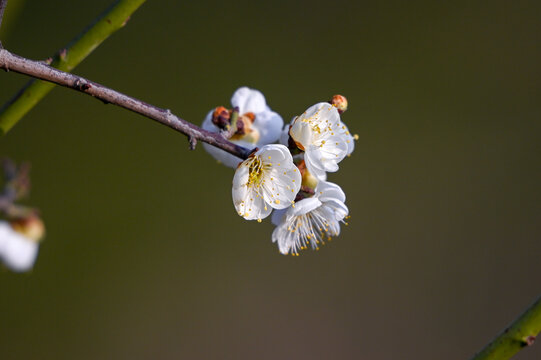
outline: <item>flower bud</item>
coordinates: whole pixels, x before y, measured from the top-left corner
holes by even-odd
[[[27,217],[15,219],[10,221],[10,224],[15,231],[21,234],[27,238],[35,242],[40,242],[43,238],[45,234],[45,227],[43,221],[36,215],[34,214]]]
[[[230,118],[231,114],[229,110],[222,106],[219,106],[214,110],[212,118],[212,123],[222,130],[226,129],[229,126],[230,122]]]
[[[347,98],[341,95],[334,95],[331,101],[331,104],[336,107],[339,113],[341,114],[346,111],[348,107],[348,103]]]

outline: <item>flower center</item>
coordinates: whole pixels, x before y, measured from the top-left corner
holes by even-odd
[[[233,140],[241,140],[255,144],[257,143],[260,137],[259,132],[253,125],[253,123],[255,120],[255,114],[248,112],[238,117],[236,124],[237,130],[230,139]]]
[[[248,186],[253,186],[258,187],[261,185],[265,170],[271,166],[265,163],[261,160],[259,156],[254,156],[252,160],[249,165],[249,173]]]

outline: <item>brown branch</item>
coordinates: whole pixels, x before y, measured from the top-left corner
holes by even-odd
[[[237,145],[227,140],[220,134],[207,131],[172,114],[170,110],[157,107],[131,97],[99,84],[78,76],[55,69],[44,63],[27,59],[11,53],[4,49],[0,49],[0,69],[15,72],[39,79],[51,82],[92,96],[104,102],[116,105],[147,117],[186,135],[190,140],[190,147],[194,147],[197,140],[205,142],[219,148],[244,160],[249,156],[252,150]]]

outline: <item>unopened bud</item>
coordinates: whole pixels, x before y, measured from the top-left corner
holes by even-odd
[[[14,230],[21,234],[27,238],[32,240],[38,242],[42,240],[45,234],[45,227],[43,222],[38,216],[33,214],[27,217],[15,219],[10,221],[10,224]]]
[[[331,104],[336,107],[340,114],[341,114],[347,110],[348,106],[348,102],[346,97],[341,95],[334,95],[331,101]]]
[[[212,123],[222,130],[227,128],[229,126],[230,122],[230,116],[231,114],[229,110],[222,106],[219,106],[214,110],[212,118]]]

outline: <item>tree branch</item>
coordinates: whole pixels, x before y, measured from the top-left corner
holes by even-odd
[[[130,17],[146,0],[118,0],[75,38],[67,47],[59,51],[52,61],[50,65],[63,71],[69,72],[74,68],[82,61],[97,47],[112,34],[121,28],[126,24]],[[0,135],[7,133],[14,125],[44,97],[54,88],[54,84],[31,80],[6,104],[0,110]],[[6,0],[0,0],[0,4],[5,4]]]
[[[113,104],[145,116],[171,128],[188,136],[190,143],[190,147],[194,148],[196,140],[203,141],[245,160],[252,151],[228,141],[220,134],[207,131],[172,114],[170,110],[157,107],[126,95],[86,79],[54,68],[44,63],[31,60],[15,55],[4,49],[0,49],[0,69],[16,72],[59,85],[70,88],[94,97],[106,103]]]
[[[470,360],[505,360],[509,359],[524,347],[533,345],[537,335],[541,330],[541,296],[521,315],[497,337],[489,344],[473,357]]]

